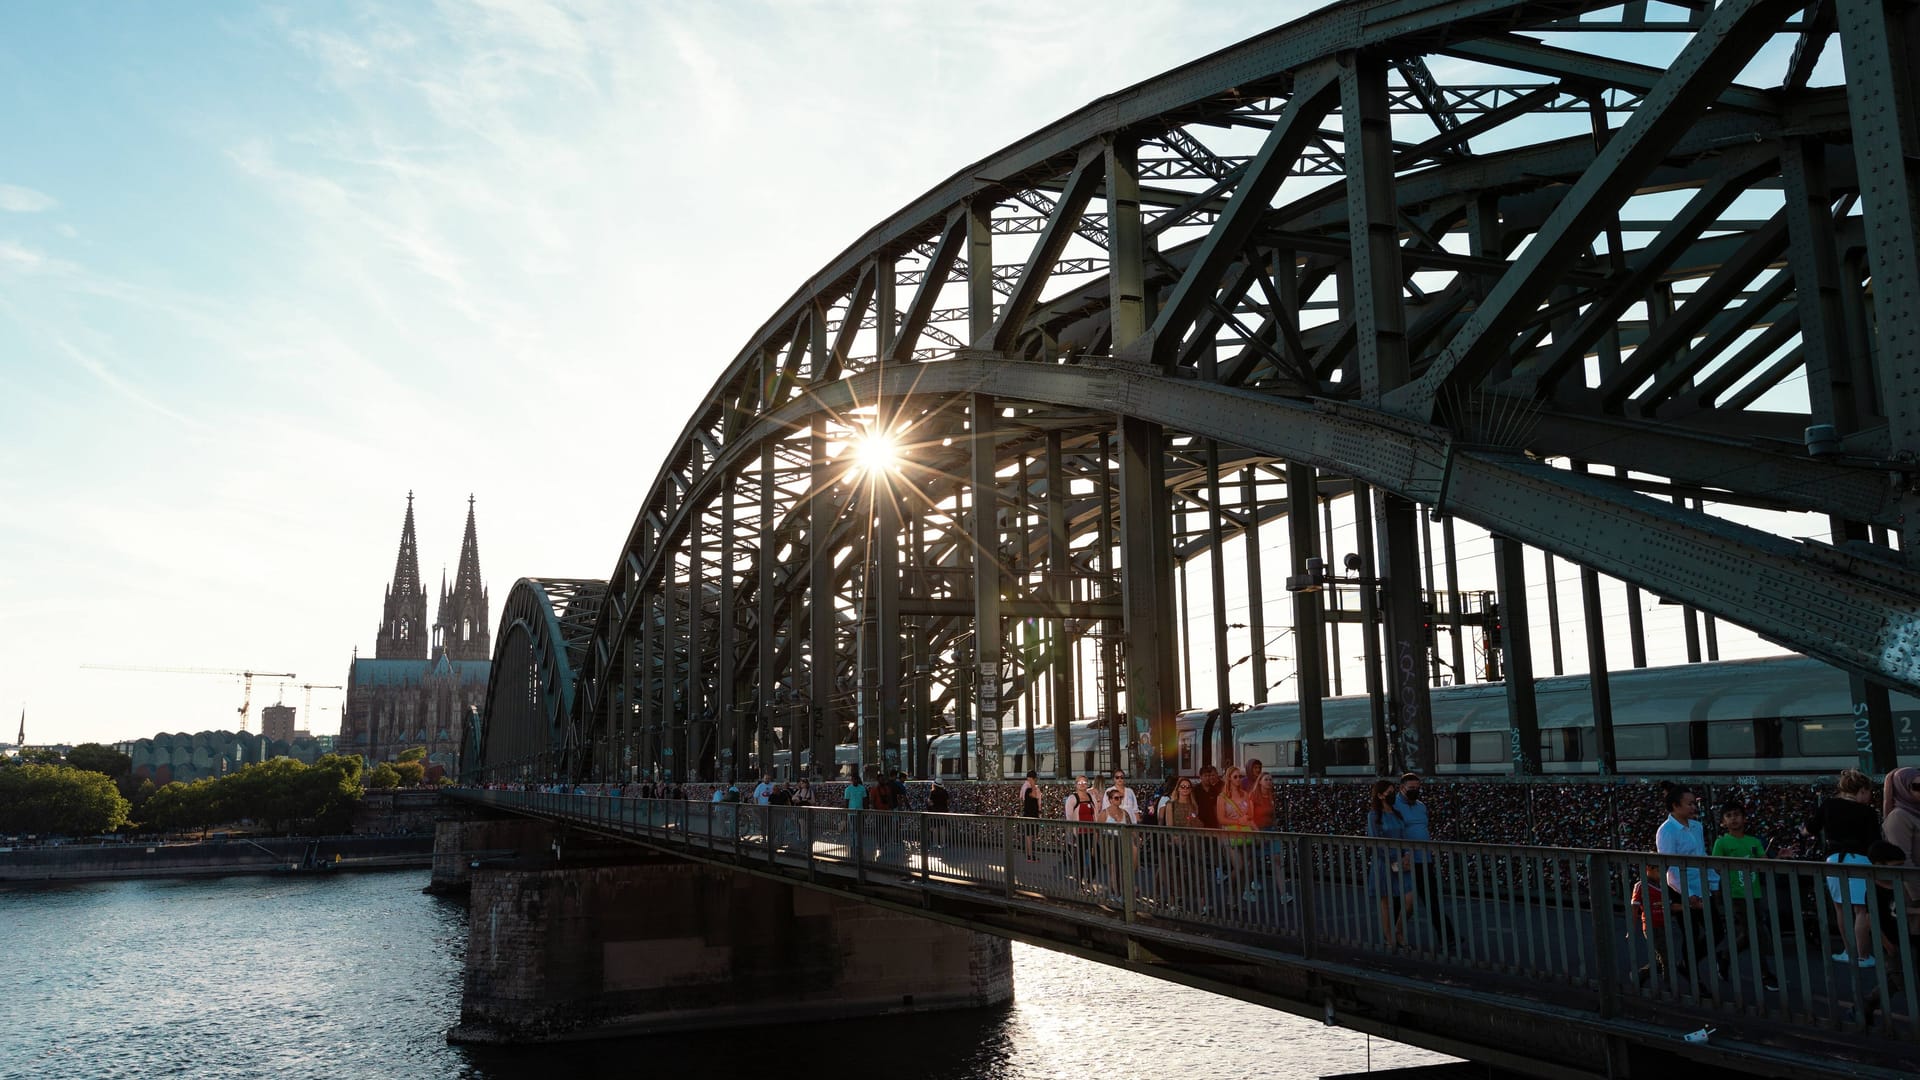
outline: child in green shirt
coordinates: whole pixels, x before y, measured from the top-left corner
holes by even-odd
[[[1759,955],[1763,989],[1777,992],[1779,985],[1770,955],[1776,944],[1769,915],[1770,877],[1765,871],[1733,871],[1729,874],[1728,893],[1733,902],[1734,970],[1739,971],[1738,959],[1750,952]],[[1740,803],[1729,803],[1721,811],[1722,833],[1714,842],[1710,855],[1719,858],[1765,858],[1765,848],[1761,840],[1746,833],[1746,811]]]

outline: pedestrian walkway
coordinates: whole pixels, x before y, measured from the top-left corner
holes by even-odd
[[[1125,827],[1031,819],[680,802],[534,793],[464,792],[460,796],[676,849],[692,857],[753,866],[886,902],[942,912],[975,911],[978,929],[999,933],[1036,926],[1120,931],[1129,965],[1190,981],[1190,971],[1137,958],[1193,949],[1215,967],[1229,959],[1307,975],[1336,969],[1425,994],[1475,1000],[1597,1031],[1639,1052],[1666,1045],[1689,1060],[1764,1061],[1782,1076],[1908,1075],[1920,1052],[1920,1006],[1901,975],[1916,963],[1911,941],[1874,968],[1832,962],[1826,940],[1834,918],[1822,878],[1839,870],[1820,864],[1742,861],[1774,915],[1769,940],[1736,941],[1717,928],[1737,925],[1734,899],[1716,894],[1723,920],[1681,910],[1657,937],[1665,956],[1679,959],[1698,941],[1703,956],[1684,977],[1678,963],[1661,972],[1627,902],[1651,857],[1635,853],[1386,841],[1357,837]],[[1426,890],[1407,921],[1390,920],[1399,943],[1389,943],[1377,896],[1381,865],[1419,866],[1424,855]],[[1728,869],[1727,860],[1659,858],[1663,866]],[[1765,968],[1778,973],[1780,990],[1764,989]],[[1687,1043],[1684,1036],[1704,1030],[1706,1042]],[[1425,1041],[1454,1054],[1470,1049]]]

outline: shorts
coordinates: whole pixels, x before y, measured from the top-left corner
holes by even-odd
[[[1867,880],[1865,876],[1848,878],[1830,876],[1825,879],[1830,898],[1836,904],[1864,905],[1866,901]],[[1866,856],[1852,853],[1836,853],[1827,857],[1826,861],[1831,864],[1868,866],[1872,864]]]

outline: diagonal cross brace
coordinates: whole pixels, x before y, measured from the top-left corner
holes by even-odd
[[[1731,0],[1717,8],[1562,201],[1482,305],[1417,380],[1384,399],[1390,410],[1420,420],[1430,416],[1442,390],[1476,382],[1486,376],[1505,356],[1515,336],[1559,281],[1565,268],[1585,250],[1597,231],[1699,118],[1699,104],[1714,99],[1773,33],[1781,19],[1797,7],[1793,0]]]

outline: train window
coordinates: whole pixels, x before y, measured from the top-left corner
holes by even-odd
[[[1053,756],[1048,753],[1036,753],[1036,771],[1045,776],[1053,775],[1052,768]]]
[[[1473,763],[1498,763],[1504,761],[1506,757],[1505,747],[1507,736],[1500,732],[1477,732],[1469,734],[1470,746],[1469,761]]]
[[[1855,736],[1851,717],[1839,715],[1800,718],[1796,723],[1798,742],[1798,753],[1802,756],[1850,756],[1856,753]]]
[[[1541,758],[1542,762],[1572,762],[1583,761],[1586,757],[1582,743],[1582,729],[1572,728],[1559,728],[1540,732]]]
[[[1616,758],[1620,760],[1658,760],[1667,758],[1669,753],[1669,730],[1666,725],[1654,724],[1616,726],[1614,733]]]
[[[1335,738],[1326,741],[1329,757],[1329,764],[1335,766],[1362,766],[1371,764],[1371,738]]]
[[[1178,771],[1184,774],[1191,774],[1195,768],[1195,742],[1194,737],[1190,732],[1180,736],[1179,745],[1179,760]]]
[[[1754,726],[1751,721],[1714,721],[1707,724],[1707,756],[1718,758],[1749,758],[1755,756],[1756,744]]]
[[[1017,776],[1023,774],[1024,753],[1015,753],[1008,760],[1008,775],[1013,775]]]
[[[1302,768],[1301,755],[1301,743],[1297,740],[1285,740],[1280,743],[1276,767],[1295,768]]]
[[[1707,748],[1709,757],[1758,758],[1778,758],[1784,756],[1781,719],[1777,718],[1757,718],[1753,720],[1710,721],[1707,726]]]

